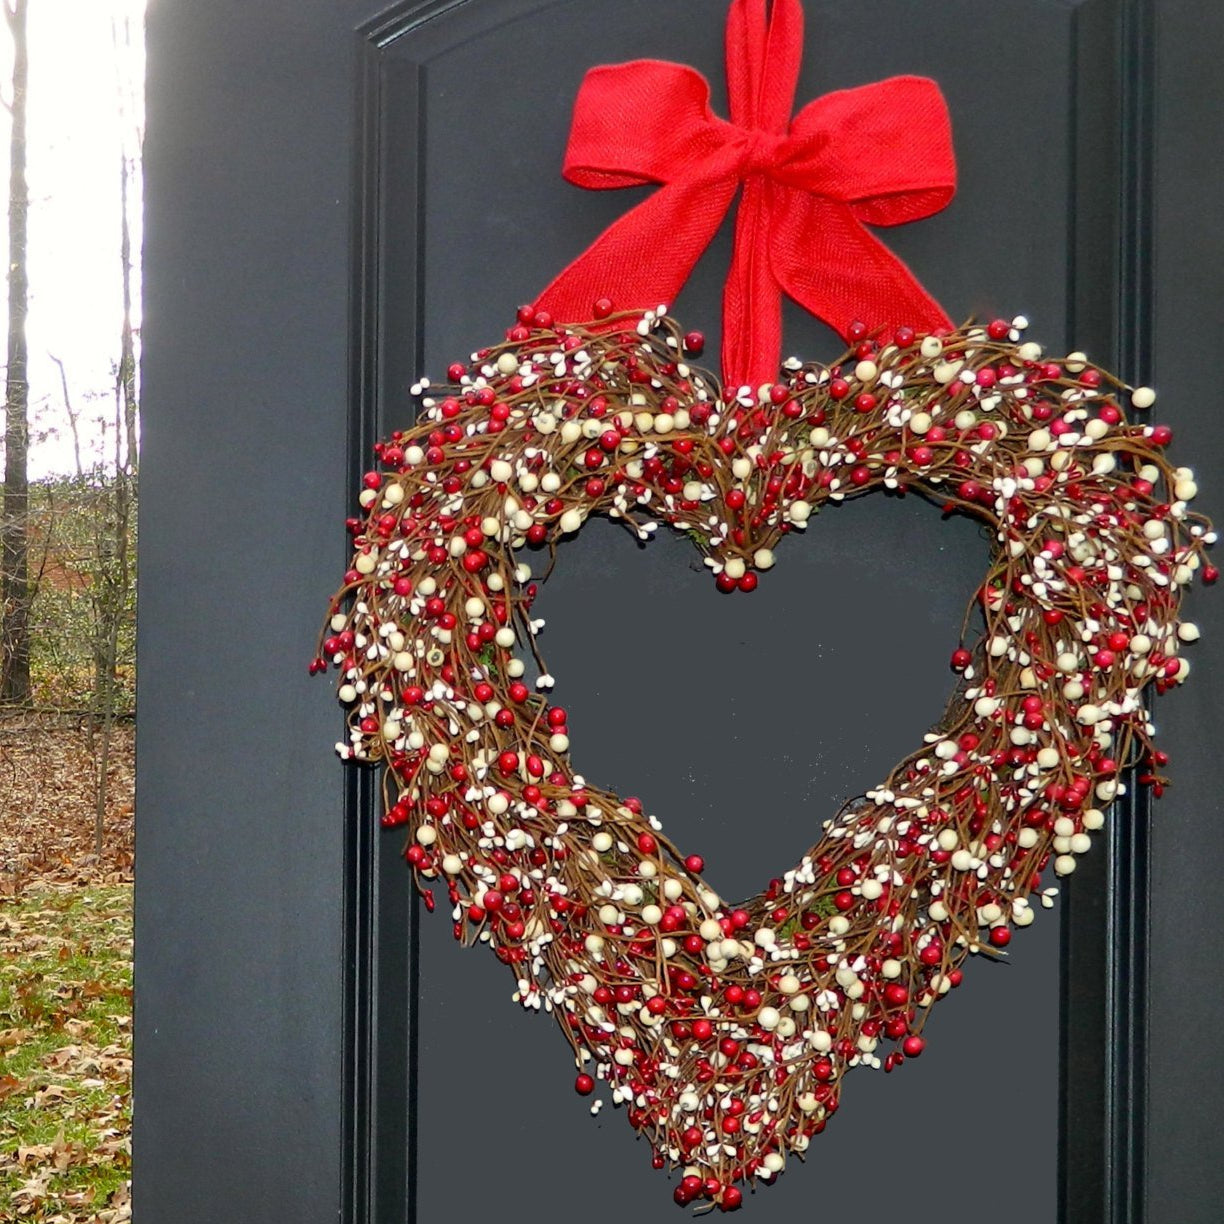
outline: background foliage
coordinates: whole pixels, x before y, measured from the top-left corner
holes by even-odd
[[[35,706],[100,713],[105,694],[101,683],[108,665],[110,634],[116,633],[112,699],[118,716],[132,715],[135,707],[135,592],[136,546],[134,481],[98,465],[75,476],[50,477],[31,485],[31,568],[36,590],[31,613],[31,679]],[[119,481],[129,481],[130,515],[124,550],[117,524]]]

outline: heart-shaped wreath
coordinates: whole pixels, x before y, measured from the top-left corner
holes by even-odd
[[[1182,648],[1198,631],[1178,617],[1183,587],[1218,575],[1202,556],[1214,533],[1187,508],[1196,491],[1192,473],[1166,461],[1167,427],[1129,424],[1122,404],[1147,409],[1153,393],[1127,388],[1079,354],[1051,361],[1006,320],[920,337],[903,326],[884,341],[858,334],[851,352],[831,367],[788,362],[778,382],[725,397],[714,377],[688,364],[701,342],[658,312],[598,318],[588,326],[562,327],[528,309],[505,341],[450,369],[448,388],[422,387],[420,422],[375,447],[382,468],[366,473],[351,562],[313,669],[338,668],[350,733],[342,757],[385,765],[386,825],[407,827],[407,858],[432,909],[431,883],[443,881],[459,940],[487,943],[516,976],[518,1002],[555,1013],[578,1058],[580,1094],[603,1079],[652,1146],[655,1164],[682,1166],[676,1199],[739,1206],[739,1182],[773,1178],[836,1111],[846,1068],[866,1064],[890,1070],[922,1052],[928,1008],[960,981],[965,955],[1002,949],[1030,921],[1043,872],[1071,873],[1130,764],[1159,792],[1165,755],[1155,748],[1142,694],[1186,679]],[[722,591],[752,591],[784,536],[803,529],[822,504],[881,488],[916,492],[985,521],[996,542],[977,600],[985,630],[951,655],[961,681],[939,726],[879,786],[845,805],[801,861],[743,904],[730,906],[704,881],[702,859],[676,849],[636,799],[622,799],[574,773],[566,712],[532,691],[520,643],[536,654],[539,690],[553,687],[536,647],[535,584],[523,550],[554,548],[594,513],[620,519],[645,540],[660,520],[693,538]]]

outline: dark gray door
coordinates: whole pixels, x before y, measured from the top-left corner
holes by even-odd
[[[516,307],[638,196],[571,189],[558,176],[572,98],[590,63],[647,56],[684,60],[708,74],[721,106],[723,0],[483,0],[403,4],[160,0],[151,6],[142,546],[137,957],[136,1197],[143,1224],[225,1220],[387,1224],[507,1211],[549,1220],[679,1219],[666,1182],[616,1110],[589,1117],[553,1021],[517,1009],[510,977],[488,957],[453,945],[447,917],[417,911],[396,833],[378,834],[372,780],[346,772],[329,754],[341,724],[326,683],[305,677],[318,617],[346,561],[342,524],[373,439],[409,419],[411,381],[498,337]],[[893,1076],[855,1071],[838,1115],[800,1166],[745,1205],[762,1223],[818,1214],[941,1221],[1208,1224],[1224,1191],[1216,1127],[1224,1068],[1211,1028],[1222,997],[1206,958],[1222,931],[1212,878],[1221,864],[1216,676],[1224,674],[1220,602],[1196,597],[1202,679],[1158,708],[1178,784],[1154,812],[1133,803],[1057,905],[1012,944],[1011,964],[970,964],[964,987],[931,1018],[928,1053]],[[1162,390],[1162,410],[1209,493],[1224,481],[1211,345],[1221,331],[1219,235],[1212,219],[1221,181],[1215,56],[1224,51],[1224,18],[1165,0],[807,2],[807,49],[799,99],[902,72],[935,76],[951,107],[962,189],[945,214],[886,237],[954,316],[1026,313],[1049,346],[1079,347]],[[538,604],[550,625],[542,642],[573,724],[577,767],[616,790],[644,795],[681,845],[702,850],[723,895],[749,894],[793,860],[842,800],[877,782],[944,706],[955,627],[987,561],[977,528],[918,501],[874,498],[825,514],[751,599],[717,600],[683,539],[637,548],[624,532],[596,522],[566,549]],[[723,232],[673,309],[713,337],[730,236]],[[787,351],[831,358],[839,343],[796,313],[787,317]],[[612,666],[608,643],[632,644],[633,669]]]

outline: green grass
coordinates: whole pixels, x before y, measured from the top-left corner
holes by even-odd
[[[126,1220],[127,1184],[130,1174],[131,940],[131,886],[88,888],[38,888],[0,902],[0,945],[4,954],[0,972],[0,1220]]]

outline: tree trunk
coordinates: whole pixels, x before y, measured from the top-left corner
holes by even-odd
[[[114,521],[115,566],[103,588],[104,617],[100,625],[101,666],[98,671],[95,689],[101,732],[95,796],[94,851],[100,856],[103,849],[110,754],[116,710],[116,669],[118,662],[119,629],[126,612],[126,596],[133,578],[131,570],[131,518],[138,467],[137,448],[137,401],[135,339],[132,321],[132,265],[129,188],[134,168],[125,148],[120,154],[122,319],[116,386]]]
[[[3,616],[3,638],[0,642],[0,701],[27,706],[31,700],[29,622],[32,593],[28,556],[28,401],[26,325],[28,290],[27,255],[28,188],[26,178],[26,118],[28,62],[26,18],[28,0],[5,0],[5,14],[14,45],[11,116],[9,218],[9,298],[5,419],[5,464],[0,582],[0,610]]]

